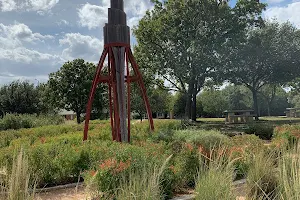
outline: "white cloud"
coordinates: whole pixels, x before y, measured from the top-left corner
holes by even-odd
[[[4,59],[21,63],[23,63],[23,62],[28,64],[31,63],[36,63],[44,61],[54,60],[55,59],[59,59],[58,56],[53,55],[49,54],[42,53],[35,50],[31,50],[24,47],[16,47],[18,48],[10,49],[4,49],[0,48],[0,60]]]
[[[67,33],[64,37],[64,38],[59,40],[60,45],[67,45],[68,47],[63,50],[62,55],[63,59],[67,60],[71,60],[75,58],[82,58],[86,60],[87,61],[93,62],[98,61],[100,55],[103,48],[103,42],[97,38],[79,34],[81,33]]]
[[[0,0],[1,4],[1,11],[6,12],[15,10],[24,11],[35,11],[40,14],[44,14],[44,13],[49,11],[60,1],[58,0],[15,0]]]
[[[107,8],[95,5],[92,5],[88,3],[84,5],[83,4],[82,8],[78,9],[78,15],[80,20],[79,21],[80,25],[84,27],[89,27],[87,28],[91,29],[103,26],[107,20]]]
[[[10,40],[21,41],[19,42],[24,41],[28,42],[33,43],[36,41],[42,41],[48,39],[53,39],[53,36],[49,35],[43,35],[39,33],[33,33],[32,31],[27,25],[18,23],[17,24],[5,26],[4,24],[0,24],[0,36],[4,37]]]
[[[125,0],[125,12],[134,16],[138,16],[140,17],[144,16],[144,15],[149,8],[150,10],[153,6],[150,2],[149,0],[143,0],[139,1],[135,0]]]
[[[28,3],[27,3],[29,10],[38,11],[46,11],[51,9],[60,1],[58,0],[27,0]]]
[[[60,59],[57,56],[45,53],[42,53],[36,50],[29,49],[24,46],[26,44],[35,44],[38,42],[43,42],[48,39],[53,39],[53,36],[47,35],[43,35],[39,33],[33,33],[31,29],[27,25],[23,24],[19,24],[9,25],[0,24],[0,60],[4,60],[13,61],[17,63],[37,63],[43,61],[56,60],[56,61]]]
[[[12,0],[0,0],[0,7],[3,12],[6,12],[11,11],[16,9],[17,7],[16,3]]]
[[[138,25],[140,18],[141,17],[133,17],[129,19],[127,23],[129,27],[133,28],[133,27]]]
[[[17,24],[5,26],[4,24],[0,23],[0,35],[2,38],[2,40],[5,39],[7,43],[14,41],[12,42],[15,43],[20,43],[23,41],[33,43],[37,41],[42,41],[46,39],[53,39],[53,36],[49,35],[43,35],[39,33],[33,33],[32,31],[27,25],[18,23]]]
[[[81,58],[91,62],[98,62],[103,49],[102,28],[107,21],[107,14],[110,4],[110,0],[68,0],[63,1],[55,0],[0,0],[0,80],[0,84],[4,82],[6,83],[16,79],[21,79],[36,80],[34,78],[46,80],[49,73],[57,71],[64,61]],[[138,24],[139,19],[143,17],[147,9],[153,7],[149,0],[124,0],[125,4],[125,11],[127,14],[128,25],[131,27]],[[42,34],[39,30],[43,30]],[[35,15],[40,13],[40,16]],[[49,12],[51,16],[47,15]]]
[[[87,27],[90,29],[98,28],[99,27],[103,27],[104,25],[107,21],[107,15],[108,9],[110,6],[110,2],[109,0],[105,0],[101,6],[93,5],[87,3],[84,5],[79,9],[78,8],[79,24],[83,27]],[[153,5],[147,0],[138,1],[134,0],[129,0],[125,1],[125,11],[127,14],[128,25],[131,27],[134,25],[137,25],[139,20],[143,17],[147,10],[152,8]]]
[[[266,10],[264,14],[266,18],[271,19],[275,18],[276,19],[280,22],[284,22],[289,21],[293,24],[298,28],[300,28],[300,19],[299,15],[300,11],[300,2],[294,2],[292,3],[291,3],[286,6],[282,7],[276,6],[277,7],[272,7]]]

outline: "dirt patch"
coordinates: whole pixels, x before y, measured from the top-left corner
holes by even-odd
[[[45,192],[41,192],[36,194],[35,200],[89,200],[91,199],[87,193],[86,192],[84,187],[82,186],[81,186],[77,188],[59,189],[53,191]]]

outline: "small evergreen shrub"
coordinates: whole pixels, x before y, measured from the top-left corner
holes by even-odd
[[[253,123],[251,125],[250,123],[246,129],[245,128],[245,133],[248,134],[253,134],[264,140],[271,140],[273,136],[274,128],[272,125],[265,124]]]

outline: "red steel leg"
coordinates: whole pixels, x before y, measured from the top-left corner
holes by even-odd
[[[84,137],[83,139],[84,141],[87,140],[88,134],[87,136],[89,125],[90,116],[91,112],[92,104],[94,97],[98,82],[98,81],[100,77],[101,70],[102,70],[106,55],[108,54],[107,49],[104,49],[97,67],[97,70],[93,80],[92,86],[89,97],[88,103],[86,109],[86,115],[84,131]]]
[[[108,83],[109,97],[110,116],[112,133],[113,140],[120,142],[122,141],[120,130],[120,126],[119,105],[117,87],[116,72],[115,61],[112,47],[116,44],[112,45],[106,46],[102,53],[100,60],[97,67],[96,73],[93,80],[92,87],[90,91],[88,103],[86,109],[86,115],[83,141],[87,140],[88,136],[89,122],[91,113],[92,105],[97,87],[100,82]],[[137,81],[141,90],[142,95],[145,105],[151,130],[154,130],[154,126],[153,121],[152,114],[144,83],[140,72],[137,64],[134,58],[131,50],[129,46],[124,45],[125,49],[125,65],[127,72],[127,76],[125,81],[127,82],[127,100],[128,136],[128,140],[130,143],[130,130],[131,126],[130,122],[131,112],[131,97],[130,99],[131,92],[131,88],[130,83]],[[100,79],[101,75],[101,70],[103,69],[104,61],[108,54],[108,77]],[[130,75],[129,62],[130,62],[135,73],[136,77],[131,78]],[[118,44],[118,47],[122,47],[122,44]]]
[[[148,118],[150,124],[150,128],[153,132],[154,128],[154,124],[153,121],[152,114],[148,98],[146,93],[146,89],[144,83],[142,79],[142,76],[138,68],[138,66],[134,58],[130,48],[128,48],[128,56],[133,68],[135,73],[138,77],[139,78],[138,83],[140,87],[142,94],[143,99],[146,107]]]
[[[130,76],[129,65],[128,57],[129,51],[128,53],[128,48],[126,48],[125,51],[126,64],[127,76],[127,114],[128,122],[127,126],[128,132],[128,141],[130,144],[130,136],[131,138],[130,130],[131,126],[130,122],[131,118],[131,99],[130,97],[131,93],[131,89],[130,84],[131,84],[130,80]]]

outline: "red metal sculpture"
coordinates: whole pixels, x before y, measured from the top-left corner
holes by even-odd
[[[132,53],[130,46],[130,29],[127,25],[126,18],[126,14],[124,11],[124,4],[123,0],[111,0],[111,8],[108,9],[108,22],[104,28],[104,36],[105,46],[97,68],[96,73],[92,85],[86,110],[86,115],[84,132],[84,136],[83,140],[87,140],[88,134],[90,116],[92,109],[92,104],[97,86],[100,83],[104,83],[108,84],[110,115],[112,134],[113,140],[120,142],[130,142],[130,116],[131,110],[130,105],[131,83],[137,82],[141,90],[142,95],[146,108],[151,131],[154,129],[152,114],[142,77],[137,64]],[[107,57],[108,61],[106,74],[103,73],[104,63]]]

